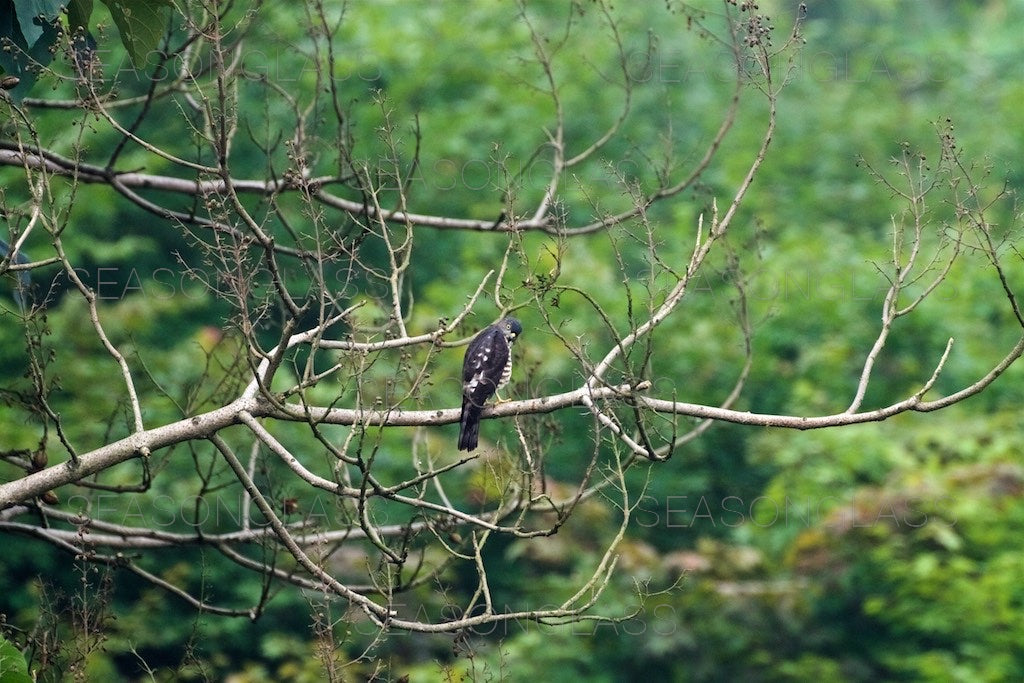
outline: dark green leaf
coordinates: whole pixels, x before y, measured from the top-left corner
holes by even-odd
[[[67,0],[13,0],[17,19],[26,42],[30,46],[34,45],[44,33],[44,26],[53,23],[59,16],[63,8],[67,4]]]
[[[68,5],[69,26],[73,32],[79,28],[87,31],[88,25],[88,21],[93,9],[93,0],[72,0]]]
[[[59,35],[59,26],[55,20],[40,24],[31,19],[33,12],[47,16],[44,11],[49,3],[45,3],[39,10],[25,10],[25,16],[30,18],[25,22],[21,21],[21,8],[16,12],[6,11],[0,13],[0,39],[7,39],[14,46],[9,50],[0,50],[0,69],[20,80],[19,84],[10,91],[13,98],[20,99],[31,89],[37,79],[37,69],[32,68],[33,64],[48,65],[53,59],[53,48]],[[26,26],[34,29],[32,40],[26,40]],[[11,7],[14,3],[3,3]]]
[[[98,45],[88,27],[88,22],[93,9],[93,0],[71,0],[68,6],[68,23],[72,36],[72,45],[76,62],[83,68],[92,61],[95,56]]]
[[[109,9],[113,19],[119,30],[122,42],[127,50],[133,65],[137,68],[143,67],[147,61],[147,56],[156,49],[167,28],[167,15],[164,9],[171,5],[167,0],[156,0],[152,3],[139,0],[102,0]]]

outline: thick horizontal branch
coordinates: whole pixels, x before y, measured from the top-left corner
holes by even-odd
[[[28,500],[45,492],[81,479],[137,457],[142,457],[165,447],[212,435],[224,428],[237,423],[240,411],[257,409],[259,402],[254,399],[239,399],[219,409],[135,434],[81,455],[76,466],[71,460],[28,475],[20,479],[0,485],[0,509]]]
[[[12,142],[0,141],[0,165],[12,166],[44,171],[85,183],[113,185],[115,181],[124,188],[157,190],[193,196],[226,194],[228,185],[237,193],[268,195],[284,192],[311,192],[312,196],[325,205],[356,215],[364,215],[370,218],[381,217],[388,222],[436,228],[494,232],[529,230],[542,230],[553,233],[561,232],[547,219],[519,221],[470,219],[431,215],[398,210],[377,210],[374,206],[336,196],[323,190],[325,186],[343,182],[340,178],[329,176],[309,178],[296,181],[291,179],[261,180],[213,178],[198,180],[135,172],[119,172],[67,158],[47,150],[23,154]]]
[[[227,427],[240,423],[242,414],[295,421],[312,421],[329,424],[375,426],[436,426],[455,423],[460,419],[460,409],[368,411],[345,409],[330,409],[289,404],[282,409],[273,408],[256,396],[247,395],[219,409],[135,434],[81,455],[77,466],[68,461],[0,485],[0,509],[29,500],[48,491],[79,480],[129,460],[171,445],[208,437]],[[586,392],[603,399],[629,395],[633,392],[629,386],[601,387],[592,390],[582,389],[552,396],[511,402],[485,408],[482,418],[498,418],[513,415],[545,413],[583,403],[583,397]]]
[[[188,545],[247,544],[261,544],[275,538],[275,532],[267,524],[225,533],[179,533],[146,527],[135,527],[108,522],[46,506],[15,506],[0,512],[0,531],[9,531],[37,536],[44,535],[78,546],[124,549],[162,548]],[[304,546],[321,546],[328,544],[364,540],[367,535],[363,529],[356,527],[326,531],[308,530],[303,523],[289,527],[297,544]],[[378,536],[389,537],[418,532],[430,526],[426,521],[406,524],[383,525],[373,530]],[[63,529],[16,522],[16,518],[22,515],[37,517],[41,513],[49,520],[55,520],[74,525],[77,529]],[[90,531],[84,535],[77,527],[86,527]]]
[[[401,410],[359,410],[339,408],[326,408],[288,404],[282,409],[275,409],[262,414],[268,417],[339,425],[386,426],[435,426],[458,423],[461,417],[461,408],[407,411]],[[573,391],[530,399],[506,402],[485,407],[481,416],[484,419],[504,418],[518,415],[541,414],[570,407],[584,405],[584,397],[588,395],[597,400],[625,398],[648,389],[651,384],[644,382],[634,387],[626,385],[598,387],[593,389],[582,387]]]
[[[13,143],[0,141],[0,165],[26,167],[32,170],[44,170],[55,175],[72,178],[84,183],[97,184],[111,184],[115,177],[123,186],[135,189],[152,189],[196,196],[224,193],[228,184],[222,179],[193,180],[179,177],[132,172],[120,172],[68,158],[49,151],[22,154]],[[298,190],[303,186],[288,179],[261,180],[230,179],[230,185],[236,192],[267,195],[289,190]],[[337,178],[324,176],[303,181],[303,185],[322,185],[339,182]]]
[[[558,234],[563,232],[547,218],[520,221],[498,220],[481,220],[429,215],[397,210],[383,210],[378,212],[375,207],[340,197],[321,191],[315,194],[316,198],[328,206],[354,214],[377,218],[379,213],[384,220],[389,222],[445,229],[454,229],[489,232],[503,232],[529,230],[542,230],[549,233]]]
[[[455,423],[461,418],[458,408],[430,410],[360,410],[286,404],[278,408],[256,396],[246,395],[219,409],[157,428],[147,430],[81,455],[77,467],[69,461],[0,485],[0,509],[29,500],[57,487],[69,484],[123,462],[174,444],[209,437],[226,427],[240,423],[243,411],[255,417],[364,427],[437,426]],[[488,406],[483,410],[482,419],[548,413],[601,400],[629,400],[655,412],[755,426],[805,430],[881,421],[904,412],[930,412],[954,404],[982,391],[1024,353],[1024,337],[1021,337],[1007,355],[988,373],[976,382],[953,394],[930,401],[923,401],[923,391],[899,402],[874,410],[809,417],[755,413],[643,396],[650,384],[589,387],[585,386],[570,392]]]
[[[132,190],[147,189],[197,196],[226,194],[228,186],[236,193],[267,195],[289,192],[305,192],[324,205],[355,215],[405,225],[483,232],[539,231],[557,235],[583,235],[593,233],[633,218],[658,200],[674,196],[692,185],[717,149],[717,142],[691,175],[675,186],[662,188],[645,199],[641,205],[578,227],[562,227],[547,214],[529,219],[512,220],[503,216],[496,221],[433,215],[395,209],[379,209],[371,204],[343,198],[326,191],[324,187],[344,183],[343,179],[334,176],[271,179],[234,179],[212,178],[198,180],[137,172],[121,172],[71,159],[47,150],[24,153],[13,143],[0,140],[0,164],[38,170],[92,184],[104,184]]]

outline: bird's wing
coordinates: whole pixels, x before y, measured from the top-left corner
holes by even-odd
[[[496,392],[503,371],[509,356],[509,346],[500,330],[493,326],[480,334],[469,344],[463,364],[463,395],[476,406],[480,406]]]

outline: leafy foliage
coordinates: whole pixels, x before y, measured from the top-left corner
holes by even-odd
[[[26,661],[21,653],[14,645],[4,638],[0,638],[0,683],[30,683],[33,679],[29,676]]]
[[[23,97],[35,84],[38,73],[49,65],[58,48],[61,35],[69,31],[76,42],[76,53],[84,64],[92,59],[97,43],[89,29],[94,5],[93,0],[1,0],[0,5],[0,45],[5,46],[0,52],[0,75],[7,74],[19,79],[20,83],[10,89],[15,98]],[[151,55],[157,48],[167,29],[168,10],[173,4],[171,0],[101,0],[107,7],[120,33],[120,38],[133,65],[139,69],[147,66]]]
[[[119,573],[109,593],[103,648],[90,649],[86,661],[96,675],[142,676],[147,665],[164,678],[319,679],[322,648],[346,662],[353,677],[581,680],[1012,680],[1024,677],[1024,594],[1019,581],[1024,504],[1019,363],[983,394],[947,411],[847,429],[803,433],[718,425],[661,464],[629,473],[643,493],[618,554],[621,569],[598,608],[619,623],[551,626],[528,622],[456,637],[395,635],[381,641],[372,626],[315,594],[277,590],[259,621],[212,619],[128,573]],[[829,414],[843,410],[875,335],[886,279],[878,273],[902,205],[879,182],[901,172],[884,164],[920,149],[935,170],[942,153],[933,142],[953,116],[957,141],[1012,190],[1020,189],[1021,84],[1004,75],[1021,60],[1019,4],[954,2],[925,7],[879,2],[813,3],[769,155],[742,210],[728,259],[686,296],[686,322],[653,333],[654,357],[629,359],[665,393],[711,405],[727,396],[745,360],[736,285],[745,285],[755,361],[741,410]],[[496,221],[512,195],[528,204],[545,191],[534,155],[545,134],[524,124],[551,114],[525,28],[499,7],[352,3],[343,12],[333,80],[320,82],[305,57],[320,38],[297,7],[276,6],[251,20],[253,51],[240,55],[248,71],[289,82],[310,108],[328,106],[308,93],[316,86],[332,88],[348,107],[346,140],[314,128],[321,155],[296,160],[285,141],[291,110],[257,77],[233,85],[246,130],[234,151],[239,176],[283,175],[303,164],[316,173],[334,173],[332,150],[350,144],[353,166],[421,156],[408,199],[419,211]],[[53,197],[81,232],[67,231],[66,249],[102,297],[110,336],[143,362],[149,421],[162,424],[208,409],[237,391],[247,369],[232,362],[244,342],[217,294],[218,279],[198,242],[93,186]],[[565,187],[569,223],[628,206],[630,190],[656,187],[660,160],[694,157],[731,98],[720,44],[685,28],[698,13],[637,4],[616,8],[631,67],[646,75],[622,135]],[[637,314],[614,289],[651,268],[635,225],[583,238],[568,253],[554,235],[521,235],[509,273],[512,295],[535,303],[519,312],[527,329],[518,358],[516,395],[539,395],[575,385],[578,368],[544,322],[581,341],[581,353],[610,344],[612,331],[594,322],[598,309],[619,322]],[[76,442],[95,443],[130,433],[129,409],[112,387],[110,358],[88,329],[88,314],[63,294],[70,285],[45,268],[33,272],[40,283],[52,277],[53,304],[31,334],[0,324],[2,451],[32,453],[40,448],[42,419],[12,417],[34,379],[22,376],[38,348],[76,361],[58,374],[47,365],[37,373]],[[872,406],[912,393],[933,368],[950,336],[957,340],[934,392],[945,394],[982,374],[1020,332],[996,302],[1003,295],[972,261],[951,270],[943,295],[923,306],[879,358],[878,382],[865,399]],[[92,492],[60,501],[66,511],[99,509],[121,524],[144,518],[168,531],[228,529],[239,513],[228,469],[212,452],[178,447],[116,470],[110,483],[129,484],[152,476],[154,504],[122,503]],[[506,604],[525,594],[540,604],[561,601],[615,531],[613,498],[592,497],[551,537],[494,541],[485,553],[495,600]],[[609,81],[616,57],[595,7],[579,4],[567,14],[543,2],[528,14],[548,37],[574,21],[587,46],[562,61],[569,142],[587,140],[606,126],[620,94]],[[436,231],[408,279],[417,306],[409,328],[436,328],[510,246],[502,235]],[[47,615],[46,594],[73,594],[80,580],[58,550],[25,544],[11,550],[0,583],[0,610],[13,628],[0,643],[0,661],[20,662],[26,634]],[[734,136],[683,203],[651,206],[649,220],[690,227],[741,177],[759,132],[762,103],[743,99]],[[551,495],[568,492],[589,460],[582,444],[593,418],[568,412],[522,420],[523,428],[543,441]],[[265,588],[208,549],[173,550],[173,562],[145,566],[195,592],[230,602]],[[123,55],[145,70],[167,27],[167,4],[105,0],[123,47],[96,33],[111,66]],[[66,20],[70,31],[93,20],[91,1],[47,2],[41,22],[16,2],[0,32],[45,67]],[[352,510],[296,485],[285,467],[272,464],[256,473],[299,523],[352,514]],[[513,465],[497,453],[446,478],[460,505],[498,500]],[[433,408],[456,402],[459,355],[449,350],[403,358],[402,373],[429,364],[433,377],[416,401]],[[120,137],[83,123],[74,133],[45,113],[35,119],[41,138],[61,149],[118,147]],[[361,386],[315,387],[310,402],[394,393],[394,367],[367,368]],[[373,460],[382,477],[399,480],[409,470],[408,438],[385,432]],[[181,112],[167,111],[145,132],[165,148],[188,151],[205,133],[184,139],[166,123]],[[406,597],[422,614],[443,614],[457,600],[424,584]],[[679,228],[657,245],[659,259],[685,267],[693,235]],[[367,285],[357,315],[364,326],[387,319],[387,292]],[[1014,250],[1020,208],[1008,201],[994,205],[1006,250]],[[15,95],[24,98],[36,73],[3,52],[0,67],[23,78]],[[154,83],[119,73],[121,98],[143,95]],[[455,431],[439,427],[416,438],[439,454]],[[464,595],[474,591],[473,577],[453,565],[442,573]],[[74,87],[45,76],[33,87],[71,98]],[[368,560],[355,552],[331,560],[353,576]],[[17,207],[27,191],[4,176],[3,201]],[[361,254],[370,264],[385,264],[387,253],[370,239]],[[635,300],[661,301],[668,288],[657,280]],[[484,300],[466,333],[501,307]],[[211,473],[202,496],[185,483],[199,471]],[[309,453],[310,466],[330,471],[327,454]],[[774,2],[769,13],[784,18],[796,3]],[[249,209],[274,212],[266,198],[246,199]],[[687,128],[667,128],[668,113],[685,115]],[[289,273],[298,291],[311,282],[306,272]],[[282,440],[305,429],[297,424],[274,433]],[[938,205],[930,218],[940,225],[951,211]],[[289,357],[293,376],[310,359]],[[550,286],[556,262],[565,291]],[[352,432],[324,426],[339,443]]]

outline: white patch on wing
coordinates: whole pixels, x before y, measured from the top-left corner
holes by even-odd
[[[501,329],[496,328],[479,335],[472,343],[474,347],[465,357],[463,366],[464,372],[463,392],[465,397],[481,404],[494,394],[499,387],[508,382],[511,370],[510,343],[511,339],[507,333],[503,334]],[[495,365],[505,359],[501,367]]]
[[[484,377],[484,373],[478,370],[468,381],[464,383],[464,393],[472,393],[476,388]]]

